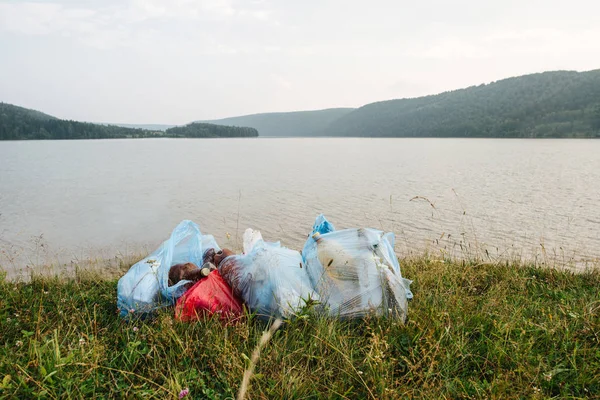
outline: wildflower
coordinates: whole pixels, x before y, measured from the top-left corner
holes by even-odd
[[[79,341],[79,345],[81,346],[85,345],[86,342],[84,338],[80,338]]]
[[[361,375],[363,374],[363,371],[358,371],[358,374]]]
[[[20,314],[16,313],[13,315],[17,318],[20,316],[18,315]]]
[[[23,342],[19,340],[20,341],[18,341],[15,343],[17,347],[21,347],[23,344]]]
[[[181,399],[189,394],[189,390],[190,389],[186,388],[182,390],[181,390],[178,396],[179,399]]]
[[[135,332],[139,331],[139,328],[137,327],[133,327],[133,331]]]
[[[135,309],[131,309],[128,311],[132,314],[135,313]]]

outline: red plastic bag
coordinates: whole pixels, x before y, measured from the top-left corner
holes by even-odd
[[[219,314],[224,318],[229,318],[239,316],[244,313],[242,303],[234,294],[229,285],[225,282],[217,270],[213,270],[206,278],[199,281],[187,291],[178,299],[175,309],[175,318],[182,321],[191,321],[198,320],[208,315]]]

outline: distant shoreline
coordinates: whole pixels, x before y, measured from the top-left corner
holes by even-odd
[[[505,79],[494,82],[417,98],[404,98],[373,102],[358,108],[331,108],[319,110],[251,114],[220,119],[196,121],[185,125],[151,124],[119,124],[107,123],[97,124],[59,119],[42,112],[0,102],[0,140],[23,139],[83,139],[170,136],[199,137],[231,137],[248,136],[271,137],[305,137],[432,138],[525,138],[530,139],[563,138],[600,138],[600,99],[595,95],[600,89],[600,69],[585,72],[565,71],[552,71]]]
[[[268,136],[246,137],[177,137],[155,136],[157,137],[126,138],[68,139],[10,139],[0,140],[0,143],[5,142],[34,142],[38,141],[42,142],[55,141],[59,142],[72,141],[80,141],[125,140],[159,140],[157,139],[172,140],[190,139],[199,140],[210,140],[215,139],[219,140],[242,139],[315,139],[371,139],[400,140],[404,139],[423,140],[439,139],[450,140],[462,139],[475,140],[487,140],[491,139],[496,140],[538,140],[542,141],[555,140],[598,140],[600,137],[544,137],[540,138],[520,137],[433,137],[429,136],[425,137],[414,137],[410,136],[404,137],[359,136]]]

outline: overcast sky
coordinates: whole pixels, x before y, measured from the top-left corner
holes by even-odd
[[[379,100],[426,95],[523,74],[560,69],[587,70],[600,68],[600,0],[425,0],[355,1],[301,0],[81,0],[27,1],[0,0],[0,101],[37,109],[62,118],[100,122],[131,123],[178,123],[261,112],[302,110],[347,106],[355,107]]]

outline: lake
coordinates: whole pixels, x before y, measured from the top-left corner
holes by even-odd
[[[600,258],[600,140],[412,139],[329,138],[262,138],[254,139],[141,139],[125,140],[0,142],[0,265],[14,275],[27,265],[80,260],[91,257],[148,252],[156,247],[183,218],[197,222],[203,233],[212,233],[223,247],[237,247],[247,226],[261,230],[265,238],[300,250],[317,214],[324,213],[337,228],[365,226],[396,232],[396,251],[401,257],[430,252],[434,257],[476,255],[491,260],[521,258],[585,264]]]

